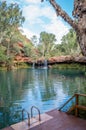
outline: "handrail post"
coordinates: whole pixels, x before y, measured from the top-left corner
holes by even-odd
[[[77,107],[79,103],[79,95],[77,94],[75,94],[76,98],[75,111],[75,116],[78,116],[78,108]]]
[[[39,116],[39,121],[41,121],[40,111],[37,107],[33,106],[31,108],[31,119],[33,116],[33,112],[32,111],[34,107],[38,112]]]

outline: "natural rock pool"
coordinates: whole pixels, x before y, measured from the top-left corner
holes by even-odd
[[[38,69],[22,69],[10,71],[0,71],[0,128],[2,128],[14,123],[15,123],[21,120],[22,116],[21,111],[24,107],[27,111],[30,111],[31,106],[35,105],[36,106],[40,109],[41,113],[43,113],[52,109],[57,108],[57,109],[61,107],[64,102],[68,99],[75,93],[82,93],[86,94],[86,78],[81,71],[68,69],[61,70],[55,69],[44,69],[40,68]],[[84,100],[83,101],[86,105],[86,100]]]

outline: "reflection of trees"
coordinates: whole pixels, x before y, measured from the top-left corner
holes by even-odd
[[[52,74],[53,72],[52,77],[52,78],[54,81],[55,83],[58,79],[58,82],[61,82],[62,83],[62,87],[63,91],[66,95],[70,95],[71,96],[75,93],[86,93],[86,77],[82,75],[81,71],[73,70],[69,69],[71,70],[63,69],[65,70],[55,70],[53,71],[52,69]]]
[[[7,115],[5,115],[6,120],[7,120],[9,116],[9,123],[20,120],[21,116],[20,112],[17,112],[21,110],[23,106],[20,102],[21,101],[25,99],[25,103],[23,104],[33,105],[37,104],[37,102],[39,106],[43,101],[47,102],[52,100],[56,100],[61,103],[61,99],[62,101],[64,97],[71,96],[76,92],[79,93],[86,93],[86,78],[78,73],[75,76],[76,70],[74,73],[68,74],[68,71],[62,71],[46,69],[31,69],[19,69],[21,70],[7,71],[9,72],[1,71],[0,74],[0,112],[1,114],[6,113],[6,109],[7,111]],[[81,99],[80,102],[86,104],[86,100],[85,99]],[[1,120],[1,115],[0,117],[0,122]],[[12,119],[13,116],[13,121]],[[60,98],[60,102],[59,100]],[[35,104],[33,104],[34,102]]]
[[[47,70],[43,70],[41,75],[41,72],[40,74],[39,78],[40,76],[39,81],[43,81],[40,83],[40,87],[39,87],[41,95],[42,100],[48,101],[46,100],[53,99],[56,95],[56,93],[54,89],[53,80],[52,80],[50,75],[49,74],[48,70],[46,69]]]
[[[41,69],[37,70],[23,69],[19,69],[21,70],[17,70],[6,72],[2,71],[1,73],[0,71],[0,91],[3,96],[3,99],[7,99],[8,101],[6,104],[9,104],[9,101],[18,100],[16,99],[21,100],[23,94],[29,89],[31,90],[35,98],[37,97],[37,93],[36,90],[39,91],[40,95],[42,99],[42,100],[46,100],[54,98],[58,93],[57,94],[57,89],[59,89],[59,92],[61,87],[65,95],[73,95],[75,92],[84,93],[86,92],[86,87],[85,89],[86,84],[86,80],[85,77],[73,76],[68,75],[68,77],[65,70],[65,73],[57,71],[58,70],[43,70]],[[58,82],[62,84],[61,86],[58,86]],[[56,86],[57,83],[57,88]]]
[[[19,70],[10,71],[6,72],[4,71],[0,72],[0,110],[1,116],[0,114],[0,119],[3,119],[1,123],[0,121],[0,127],[2,127],[12,123],[17,122],[21,119],[21,113],[18,111],[22,110],[22,107],[20,102],[19,101],[20,100],[22,100],[23,99],[22,94],[23,96],[25,92],[25,88],[27,92],[27,85],[24,84],[32,83],[33,81],[33,75],[31,75],[31,73],[26,69],[22,70],[24,69],[20,70],[22,69]],[[17,104],[15,103],[18,99],[18,102]],[[28,88],[29,90],[29,87]]]
[[[70,77],[65,77],[65,79],[63,79],[62,83],[63,81],[63,89],[64,93],[68,93],[67,94],[72,96],[74,93],[86,93],[86,86],[85,88],[86,84],[86,80],[85,77],[72,77],[68,78]]]
[[[29,84],[33,82],[34,78],[33,80],[33,75],[31,75],[30,71],[29,73],[27,69],[22,70],[20,69],[21,70],[16,70],[8,72],[1,72],[0,75],[1,73],[0,80],[0,92],[2,93],[3,97],[8,99],[10,95],[12,95],[12,99],[9,100],[15,100],[15,97],[17,100],[17,95],[19,100],[19,97],[22,97],[20,96],[23,91],[21,90],[25,89],[26,85],[25,87],[25,84],[28,84],[29,81]],[[6,96],[7,94],[7,98]]]
[[[40,90],[42,98],[42,100],[51,99],[55,98],[57,96],[55,95],[62,96],[57,94],[60,94],[57,92],[62,90],[64,95],[69,96],[67,95],[71,96],[75,93],[86,93],[86,78],[83,76],[79,74],[81,73],[76,71],[74,72],[70,72],[72,71],[71,69],[69,73],[69,70],[67,73],[67,70],[62,70],[62,72],[60,72],[57,70],[49,70],[47,73],[47,78],[45,75],[44,70],[42,74],[40,74],[40,78],[39,81],[43,81],[43,85],[41,82],[40,85]],[[41,87],[42,85],[43,87],[43,88]]]

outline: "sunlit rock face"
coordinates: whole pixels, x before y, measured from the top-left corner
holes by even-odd
[[[59,56],[57,57],[53,57],[49,59],[49,63],[52,63],[50,64],[55,63],[75,63],[73,62],[82,63],[86,63],[86,57],[84,56],[77,57],[69,56]]]
[[[58,63],[56,64],[61,63],[75,63],[73,62],[78,63],[86,63],[86,57],[84,56],[80,56],[78,57],[79,56],[75,57],[72,56],[68,55],[66,56],[62,56],[52,57],[47,60],[49,66],[50,64],[54,64]],[[45,60],[40,58],[40,62],[38,59],[37,64],[42,64],[44,61]]]

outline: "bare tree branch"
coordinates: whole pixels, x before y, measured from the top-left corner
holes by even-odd
[[[55,0],[50,0],[50,2],[54,8],[58,17],[58,14],[60,16],[68,23],[72,26],[75,30],[78,29],[78,26],[75,21],[72,20],[70,16],[69,18],[69,15],[63,10],[62,9],[56,2]]]

